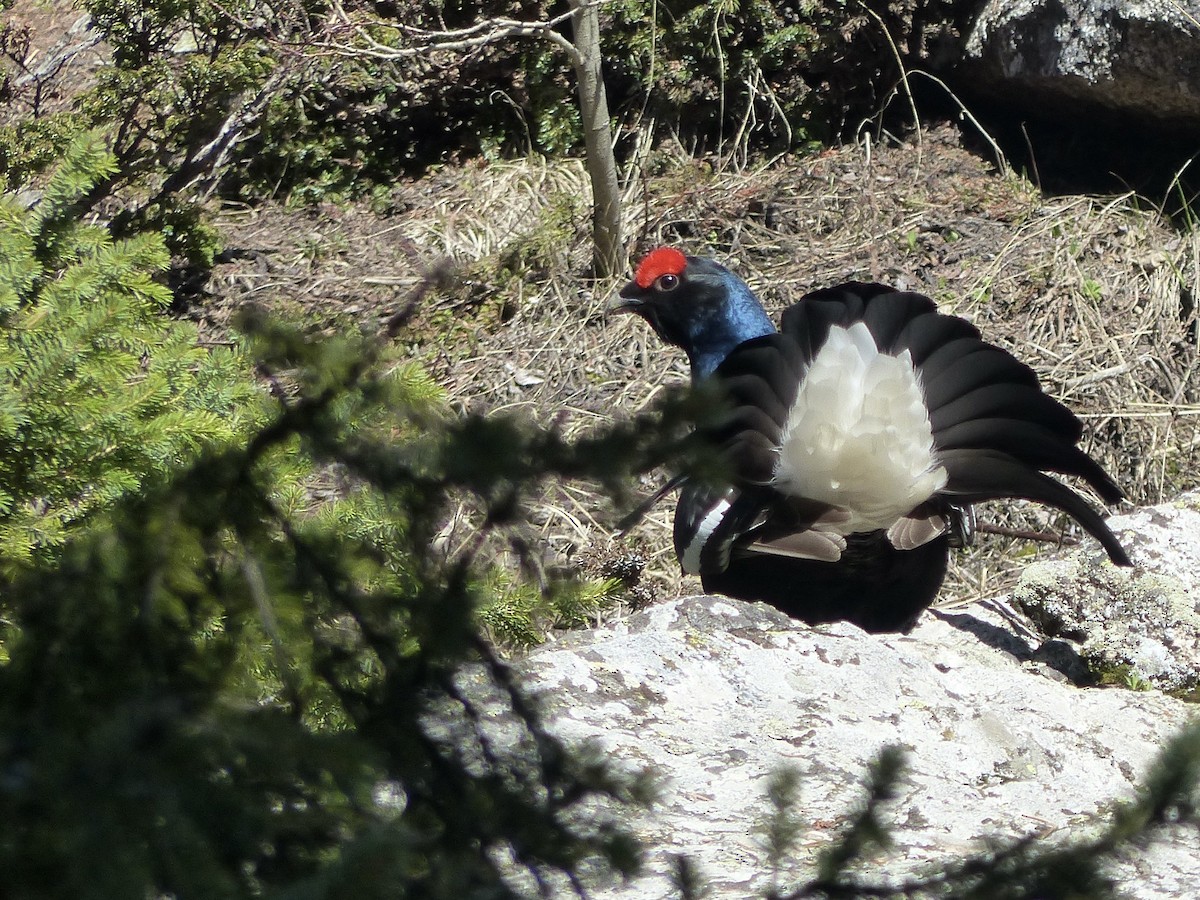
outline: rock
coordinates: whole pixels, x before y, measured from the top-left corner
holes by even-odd
[[[1125,576],[1110,565],[1092,570],[1087,560],[1029,576],[1021,596],[1041,595],[1043,607],[1059,609],[1059,636],[1045,637],[1013,604],[1000,600],[927,614],[910,635],[869,635],[848,624],[810,628],[766,607],[711,597],[685,598],[653,607],[608,628],[568,635],[521,661],[529,685],[542,697],[555,731],[570,743],[593,739],[619,768],[652,768],[665,779],[661,803],[638,818],[634,826],[651,848],[646,876],[597,894],[609,898],[673,897],[668,876],[674,853],[690,856],[713,887],[712,897],[750,897],[771,885],[766,850],[757,832],[770,809],[764,796],[771,773],[786,765],[800,770],[803,839],[783,886],[813,877],[812,863],[863,797],[862,778],[882,747],[895,744],[906,751],[907,775],[888,810],[896,847],[871,859],[873,879],[901,877],[984,848],[984,840],[1036,835],[1058,841],[1092,835],[1114,802],[1130,799],[1162,744],[1188,721],[1194,707],[1153,689],[1080,688],[1092,639],[1117,648],[1120,619],[1086,611],[1066,588],[1073,572],[1086,574],[1084,593],[1097,588],[1112,603],[1147,602],[1145,615],[1121,612],[1162,647],[1184,646],[1179,623],[1170,642],[1152,627],[1164,610],[1185,620],[1183,598],[1200,582],[1200,528],[1188,503],[1117,519],[1144,570]],[[1200,895],[1200,859],[1195,831],[1177,827],[1158,842],[1115,863],[1111,873],[1131,898]],[[1140,661],[1146,683],[1174,685],[1178,669],[1164,664],[1161,677]],[[1153,586],[1174,577],[1170,590],[1156,594]]]
[[[1021,97],[1029,109],[1048,106],[1077,115],[1081,104],[1093,111],[1105,110],[1138,119],[1156,119],[1175,128],[1200,126],[1200,5],[1196,0],[1061,0],[989,0],[983,7],[966,42],[966,67],[977,89],[996,96]]]
[[[1110,519],[1110,525],[1119,533],[1134,536],[1127,541],[1138,568],[1126,571],[1100,563],[1096,555],[1075,554],[1071,558],[1030,565],[1013,594],[1013,601],[1048,635],[1067,639],[1094,676],[1106,681],[1149,686],[1194,700],[1200,693],[1200,535],[1200,493],[1192,493],[1173,503]]]

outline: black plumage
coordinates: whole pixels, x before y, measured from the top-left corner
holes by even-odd
[[[723,569],[715,568],[700,574],[705,591],[751,601],[762,601],[809,625],[848,620],[871,632],[907,632],[939,592],[947,571],[950,546],[948,533],[911,550],[896,550],[882,530],[849,536],[837,563],[766,554],[734,555]],[[686,486],[676,509],[676,530],[687,525],[705,502],[698,495],[704,489]]]
[[[768,603],[811,623],[845,619],[875,631],[907,630],[936,596],[945,575],[950,545],[970,539],[972,503],[1005,497],[1033,500],[1065,510],[1099,541],[1115,564],[1130,565],[1129,558],[1096,509],[1046,472],[1080,477],[1108,504],[1122,499],[1121,489],[1078,445],[1083,425],[1068,409],[1041,390],[1036,373],[1009,353],[984,341],[971,322],[938,312],[930,297],[858,281],[810,293],[784,312],[777,333],[744,283],[718,264],[663,248],[648,256],[616,306],[640,313],[664,339],[687,351],[695,378],[717,384],[724,399],[724,414],[702,430],[702,437],[721,451],[732,477],[726,486],[685,483],[676,511],[675,545],[685,569],[700,574],[706,590]],[[838,410],[829,410],[830,424],[811,405],[827,395],[808,383],[810,374],[838,390],[880,391],[880,397],[836,396],[835,402],[863,406],[861,430],[836,431]],[[855,493],[857,481],[866,490],[879,477],[872,460],[894,463],[893,456],[917,466],[902,484],[882,483],[880,507]],[[827,484],[805,495],[808,459],[816,471],[831,473]],[[917,423],[903,411],[915,395],[924,406]],[[852,372],[839,382],[844,362],[863,367],[866,383]],[[840,349],[820,362],[836,328]],[[864,441],[863,447],[841,446],[852,440]]]

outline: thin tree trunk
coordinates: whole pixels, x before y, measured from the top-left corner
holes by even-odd
[[[621,198],[615,158],[612,147],[612,134],[606,92],[601,70],[600,29],[597,5],[586,0],[568,0],[576,13],[574,20],[574,45],[577,51],[575,62],[586,153],[586,163],[593,191],[594,269],[597,278],[609,277],[625,270],[626,258],[621,232]]]

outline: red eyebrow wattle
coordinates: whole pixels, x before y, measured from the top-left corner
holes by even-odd
[[[635,281],[643,290],[651,287],[657,279],[666,274],[681,275],[687,264],[686,256],[680,250],[670,247],[661,247],[649,253],[642,261],[636,270]]]

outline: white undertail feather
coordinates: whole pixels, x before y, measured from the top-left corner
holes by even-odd
[[[833,326],[802,382],[786,423],[775,471],[775,486],[787,493],[836,505],[850,511],[850,520],[838,529],[842,534],[886,528],[937,492],[947,482],[947,473],[935,458],[931,426],[918,377],[907,350],[894,357],[880,352],[865,324],[859,321],[848,328]]]

